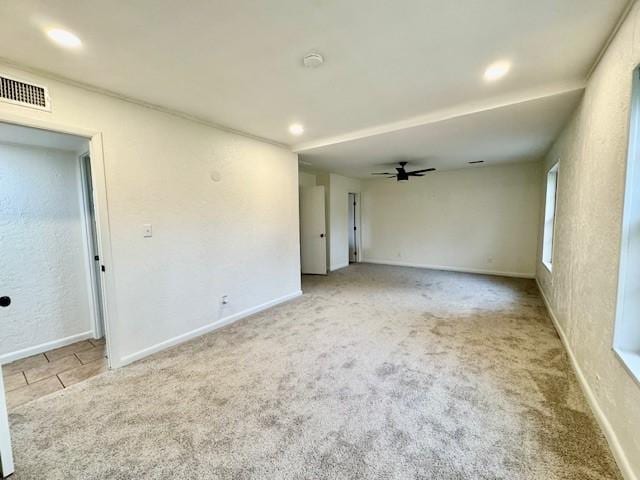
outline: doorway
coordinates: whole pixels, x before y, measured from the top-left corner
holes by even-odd
[[[0,339],[0,357],[6,401],[9,410],[32,400],[69,386],[106,370],[108,366],[99,238],[97,228],[89,139],[82,137],[4,123],[0,123],[0,201],[3,205],[0,220],[6,240],[0,244],[0,268],[3,273],[0,314],[4,332]]]
[[[356,263],[360,261],[360,250],[359,246],[360,242],[360,201],[358,193],[348,193],[348,239],[349,259],[349,263]]]
[[[4,237],[0,247],[0,263],[3,279],[0,295],[0,319],[3,325],[3,334],[0,340],[0,380],[0,477],[9,476],[14,469],[8,418],[15,398],[9,401],[5,392],[10,389],[16,391],[30,385],[24,371],[30,371],[34,395],[47,394],[119,364],[118,358],[110,355],[116,346],[111,337],[110,317],[115,316],[115,309],[109,293],[113,290],[111,270],[111,253],[106,186],[101,133],[80,127],[63,126],[45,119],[31,119],[1,111],[0,116],[0,144],[5,146],[1,159],[0,187],[0,221]],[[59,261],[59,251],[53,247],[62,244],[62,251],[79,242],[81,246],[75,269],[76,284],[85,289],[84,304],[89,320],[85,325],[86,331],[67,336],[53,328],[54,340],[46,338],[55,322],[42,322],[42,316],[25,315],[25,311],[37,307],[50,318],[55,318],[67,298],[61,294],[64,281],[40,290],[54,300],[46,303],[24,293],[51,273],[63,279]],[[43,169],[52,165],[36,161],[43,156],[42,151],[53,152],[49,157],[65,158],[64,168],[43,175]],[[10,317],[24,320],[23,327],[32,329],[36,343],[25,342],[29,337],[14,326],[12,334],[7,334]],[[76,218],[76,226],[81,233],[68,243],[64,241],[68,236],[50,234],[62,232],[60,225],[71,223],[71,218]],[[43,233],[33,237],[39,241],[30,246],[22,242],[20,236],[30,229]],[[35,168],[37,181],[28,189],[21,191],[21,181],[34,181],[27,166]],[[39,202],[53,190],[66,202]],[[71,363],[77,364],[76,360],[83,364],[77,368],[70,368],[50,376],[50,371]],[[97,254],[100,264],[100,272],[95,279],[91,279],[91,270]],[[22,149],[21,156],[31,160],[15,164],[16,154]],[[92,228],[84,214],[87,204],[91,210]],[[70,191],[48,187],[67,182]],[[25,156],[24,149],[36,149],[41,155]],[[70,206],[75,202],[79,216],[60,214],[74,211]],[[90,190],[83,183],[91,172]],[[22,396],[29,392],[25,389],[10,397]],[[25,201],[22,208],[18,203],[20,193]],[[83,173],[82,162],[92,168]],[[43,221],[49,228],[37,230]],[[90,233],[94,239],[93,244],[87,240]],[[17,250],[18,256],[12,255],[9,249]],[[13,158],[13,165],[2,161]],[[10,169],[14,178],[8,181]],[[88,191],[92,196],[88,199],[84,197]],[[100,357],[92,362],[91,355]],[[14,209],[8,208],[11,199]],[[100,295],[100,303],[93,298]],[[51,237],[57,242],[47,242]]]

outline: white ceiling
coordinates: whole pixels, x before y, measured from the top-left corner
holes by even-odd
[[[89,145],[89,140],[81,137],[44,130],[34,128],[26,127],[0,122],[0,143],[5,143],[44,147],[75,152],[79,152],[88,151]]]
[[[470,161],[484,161],[483,165],[539,160],[557,135],[580,99],[583,90],[579,89],[537,99],[412,127],[302,151],[301,158],[303,167],[355,177],[369,177],[371,172],[392,171],[398,161],[408,161],[410,167],[434,167],[439,170],[457,169],[468,166]]]
[[[277,142],[293,145],[296,151],[362,137],[401,127],[407,119],[419,120],[453,108],[458,116],[474,110],[474,105],[496,98],[526,99],[532,90],[540,89],[555,94],[582,86],[586,75],[629,0],[406,0],[373,2],[369,0],[282,0],[257,2],[253,0],[150,0],[114,1],[22,0],[0,2],[0,57],[184,113]],[[65,28],[79,35],[84,47],[74,52],[54,46],[42,32],[49,27]],[[486,84],[481,76],[488,63],[504,58],[514,63],[510,75],[496,83]],[[310,51],[322,52],[327,62],[317,70],[302,67],[302,56]],[[307,129],[302,137],[292,137],[286,129],[291,122],[301,122]],[[424,156],[434,154],[429,149],[414,153]],[[541,108],[541,114],[555,114],[555,110]],[[536,133],[537,137],[548,138],[550,131]],[[396,150],[389,155],[405,154]]]

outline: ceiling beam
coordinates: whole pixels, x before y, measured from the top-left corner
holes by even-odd
[[[438,110],[419,116],[355,131],[340,135],[312,141],[300,143],[292,146],[293,152],[300,153],[319,148],[369,137],[445,121],[474,114],[511,106],[531,101],[584,89],[587,83],[583,80],[557,83],[507,94],[487,99],[480,100]]]

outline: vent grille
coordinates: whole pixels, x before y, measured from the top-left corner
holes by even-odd
[[[0,75],[0,101],[42,110],[50,111],[50,104],[48,92],[45,87],[17,80],[4,75]]]

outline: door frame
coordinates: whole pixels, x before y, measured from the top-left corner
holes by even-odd
[[[83,244],[85,252],[85,268],[87,276],[91,319],[92,321],[94,338],[102,338],[105,334],[102,318],[104,311],[102,305],[100,284],[102,280],[96,272],[94,255],[101,259],[98,246],[94,249],[93,229],[91,212],[92,206],[97,202],[94,197],[90,203],[90,192],[87,185],[87,170],[85,162],[85,158],[89,157],[89,163],[91,158],[89,151],[87,151],[78,156],[78,161],[81,203],[83,220],[82,224],[83,238]],[[94,217],[98,223],[94,208]]]
[[[105,332],[107,359],[109,368],[114,368],[120,366],[120,357],[115,338],[113,326],[117,317],[116,311],[115,286],[113,271],[113,262],[105,167],[103,149],[102,132],[81,127],[65,125],[47,120],[31,118],[13,114],[5,111],[0,111],[0,122],[78,136],[88,139],[90,144],[89,152],[94,196],[94,207],[98,240],[98,248],[102,266],[104,266],[100,286],[102,293],[103,320]],[[7,476],[13,473],[14,469],[10,431],[6,409],[5,391],[1,377],[1,365],[0,368],[0,424],[0,464],[3,468],[2,475]]]
[[[104,268],[100,285],[103,302],[103,318],[107,358],[109,368],[116,368],[120,366],[119,351],[113,328],[117,317],[113,269],[112,248],[106,180],[106,175],[104,159],[102,133],[99,131],[76,126],[72,126],[46,120],[31,118],[0,111],[0,122],[82,137],[89,140],[89,150],[94,198],[94,207],[98,240],[98,247],[101,264]]]
[[[362,239],[361,220],[361,196],[360,192],[348,192],[347,199],[349,203],[349,208],[352,208],[353,206],[350,201],[351,195],[353,195],[356,203],[354,210],[354,224],[356,228],[355,239],[354,237],[356,254],[354,263],[360,263],[362,260],[362,244],[361,237]],[[350,230],[351,225],[347,225],[347,229]],[[351,261],[349,254],[349,263],[353,263]],[[353,232],[349,232],[350,235]]]

